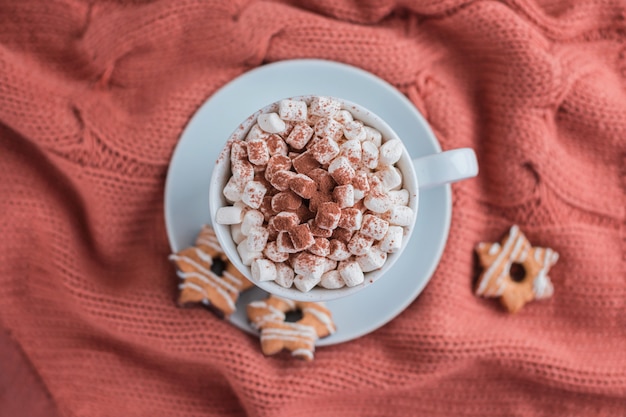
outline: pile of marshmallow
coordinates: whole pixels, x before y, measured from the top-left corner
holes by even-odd
[[[260,114],[244,140],[234,140],[230,145],[231,176],[223,191],[225,198],[232,204],[217,209],[216,223],[231,226],[231,233],[243,264],[251,267],[252,278],[257,281],[270,281],[287,288],[294,286],[305,293],[318,285],[329,290],[362,284],[366,273],[381,268],[387,260],[387,255],[401,248],[406,226],[411,224],[414,214],[409,205],[409,192],[402,188],[403,177],[396,165],[404,149],[398,138],[384,141],[380,132],[358,120],[334,98],[317,96],[307,101],[286,99],[279,102],[277,112]]]

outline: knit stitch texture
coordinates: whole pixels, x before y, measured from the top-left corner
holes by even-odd
[[[404,415],[457,416],[623,415],[626,405],[626,192],[626,10],[622,1],[526,0],[484,1],[456,0],[287,0],[283,1],[147,0],[1,0],[0,13],[0,324],[23,355],[61,417],[148,416],[381,416]],[[283,355],[263,358],[257,340],[203,310],[181,310],[175,304],[177,279],[169,261],[163,211],[164,183],[170,157],[184,127],[201,104],[229,80],[264,63],[297,58],[321,58],[348,63],[376,74],[403,92],[427,118],[444,149],[471,146],[477,151],[481,172],[477,178],[453,185],[453,216],[449,240],[440,265],[424,292],[397,318],[372,334],[348,343],[318,349],[310,365]],[[529,304],[517,315],[509,316],[493,301],[474,297],[471,286],[478,273],[472,249],[478,241],[496,241],[516,222],[534,245],[553,247],[561,257],[550,273],[556,291],[552,299]],[[16,391],[0,389],[0,415],[20,415],[2,394]]]

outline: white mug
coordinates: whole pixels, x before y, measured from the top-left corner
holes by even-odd
[[[233,132],[214,167],[210,183],[209,195],[210,215],[217,238],[225,253],[231,261],[249,280],[262,289],[274,295],[298,301],[328,301],[349,296],[365,288],[384,276],[404,252],[414,228],[419,208],[419,188],[428,188],[451,183],[476,176],[479,171],[475,153],[471,148],[461,148],[438,153],[412,160],[405,146],[401,158],[395,165],[403,174],[403,188],[409,191],[409,206],[413,211],[413,218],[409,226],[405,227],[403,242],[400,250],[389,254],[381,269],[365,273],[364,283],[351,287],[344,287],[337,289],[326,289],[318,286],[307,292],[302,292],[295,287],[285,288],[272,281],[258,282],[252,279],[251,268],[243,264],[237,251],[236,245],[231,235],[230,226],[218,224],[215,220],[217,209],[229,205],[222,192],[231,175],[230,164],[230,146],[234,140],[244,140],[249,130],[254,124],[260,114],[278,112],[278,101],[259,110],[249,117]],[[369,110],[355,103],[339,98],[333,98],[341,103],[341,108],[349,111],[355,119],[381,132],[384,142],[392,139],[411,140],[411,138],[400,138],[386,122]],[[308,105],[314,96],[299,96],[290,99],[306,101]],[[419,236],[418,239],[428,239],[428,236]]]

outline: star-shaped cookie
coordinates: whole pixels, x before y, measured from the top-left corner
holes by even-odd
[[[179,286],[180,291],[178,301],[179,306],[199,304],[209,307],[219,315],[229,317],[235,310],[235,304],[241,291],[250,288],[253,284],[241,274],[229,260],[221,248],[213,230],[210,226],[205,225],[200,232],[196,240],[195,245],[170,256],[177,269],[177,273],[182,282]]]
[[[508,233],[500,243],[489,243],[481,242],[475,247],[483,271],[480,276],[476,287],[475,294],[484,297],[499,297],[502,305],[511,313],[516,313],[528,302],[537,299],[544,299],[553,295],[553,285],[547,274],[550,268],[557,262],[559,254],[550,248],[533,247],[517,225],[513,225]],[[521,265],[524,273],[517,279],[511,274],[513,265]]]

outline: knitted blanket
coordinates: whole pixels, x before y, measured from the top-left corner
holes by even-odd
[[[0,0],[0,371],[0,415],[83,417],[110,416],[381,416],[404,415],[453,416],[622,415],[626,406],[626,270],[625,266],[626,84],[626,13],[622,1],[524,0],[414,0],[164,1]],[[358,66],[388,81],[409,98],[428,120],[444,149],[471,146],[477,151],[481,171],[477,178],[453,185],[453,215],[449,240],[438,269],[423,293],[398,317],[375,332],[351,342],[317,349],[315,361],[307,364],[284,355],[262,357],[257,340],[202,309],[184,310],[175,307],[177,279],[170,261],[162,207],[167,166],[181,132],[197,108],[220,87],[242,73],[266,63],[296,58],[323,58]],[[529,304],[515,316],[504,312],[495,300],[474,297],[472,287],[478,273],[473,248],[479,241],[497,241],[512,224],[518,224],[533,244],[554,248],[561,257],[550,273],[555,290],[553,298]]]

